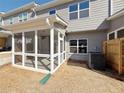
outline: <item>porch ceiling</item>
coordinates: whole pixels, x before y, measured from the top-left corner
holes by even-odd
[[[60,24],[64,26],[67,26],[67,23],[58,16],[56,15],[52,15],[54,16],[49,16],[45,17],[39,16],[36,17],[31,19],[24,22],[17,23],[9,25],[1,26],[1,28],[11,31],[21,30],[30,29],[31,30],[32,29],[39,28],[43,29],[41,28],[49,28],[53,26],[55,22]]]

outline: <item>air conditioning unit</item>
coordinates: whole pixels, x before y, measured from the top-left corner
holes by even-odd
[[[88,65],[90,69],[103,70],[105,70],[106,66],[106,63],[105,58],[103,54],[99,52],[90,52],[89,55],[89,60]]]

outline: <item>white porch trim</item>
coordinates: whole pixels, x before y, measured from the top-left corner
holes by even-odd
[[[54,29],[53,27],[50,31],[50,54],[51,58],[50,56],[51,62],[51,74],[53,72],[54,68]]]

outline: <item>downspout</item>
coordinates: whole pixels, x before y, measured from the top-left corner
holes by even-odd
[[[111,0],[108,0],[108,17],[112,16],[111,15]]]
[[[112,14],[113,16],[113,0],[109,0],[109,18]]]

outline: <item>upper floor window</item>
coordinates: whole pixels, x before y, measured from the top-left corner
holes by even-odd
[[[9,24],[13,24],[13,18],[11,16],[9,19]]]
[[[22,22],[27,20],[28,18],[28,13],[26,12],[19,14],[19,22]]]
[[[53,15],[56,14],[56,9],[51,10],[49,11],[49,15]]]
[[[28,18],[28,15],[26,11],[24,14],[23,12],[23,19],[25,22]]]
[[[73,4],[75,5],[71,5],[69,8],[69,12],[70,20],[77,19],[78,19],[78,4]]]
[[[0,17],[0,25],[2,25],[3,19],[2,21],[2,17]]]
[[[69,6],[69,19],[72,20],[82,18],[89,17],[89,0],[84,0],[83,2],[77,3]]]

